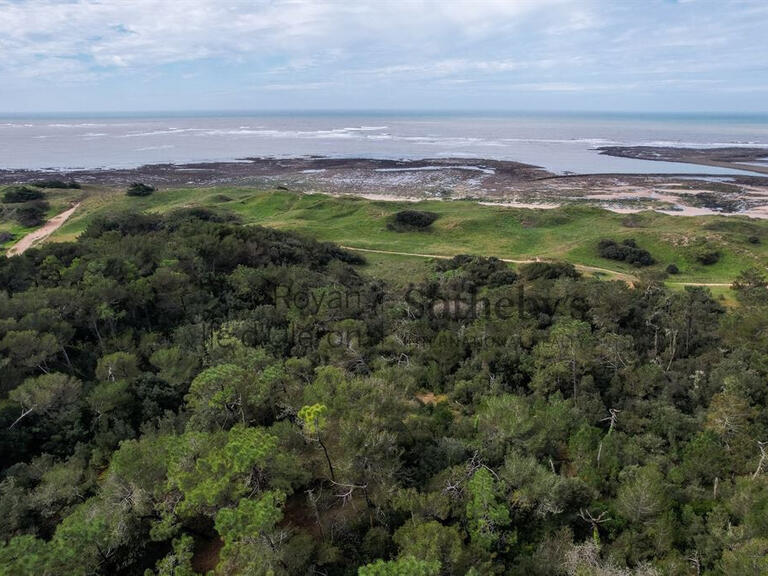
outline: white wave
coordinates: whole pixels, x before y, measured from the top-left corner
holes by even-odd
[[[173,145],[168,144],[166,145],[151,146],[133,149],[136,151],[143,151],[162,150],[175,148],[175,146]]]
[[[127,138],[151,136],[164,135],[171,135],[196,132],[205,131],[208,129],[200,128],[172,128],[159,129],[157,130],[138,132],[131,132],[117,136],[121,138]]]
[[[136,126],[136,123],[105,123],[84,122],[82,123],[51,123],[44,125],[53,128],[94,128],[117,127],[125,127]],[[25,126],[35,126],[37,125],[29,124]]]
[[[351,127],[345,128],[342,130],[353,131],[377,131],[384,130],[388,129],[388,126],[361,126],[359,127]]]
[[[463,165],[454,165],[452,166],[431,166],[411,167],[383,168],[375,169],[376,172],[407,172],[428,171],[451,170],[459,170],[478,171],[487,174],[495,175],[495,169],[477,166]]]
[[[531,143],[569,144],[588,144],[596,146],[599,145],[618,145],[620,142],[602,138],[577,138],[565,139],[543,138],[502,138],[502,142]]]

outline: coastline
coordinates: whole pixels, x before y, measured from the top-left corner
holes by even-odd
[[[629,158],[639,160],[683,163],[722,168],[743,170],[768,175],[768,149],[755,147],[730,147],[708,148],[637,146],[606,146],[597,148],[600,154],[617,157]]]
[[[22,183],[51,178],[73,179],[85,186],[119,188],[138,181],[163,189],[229,186],[250,186],[338,196],[351,195],[376,200],[416,201],[430,199],[471,199],[501,206],[543,208],[571,204],[595,205],[616,212],[629,213],[651,210],[680,215],[724,214],[768,218],[768,166],[765,175],[654,174],[555,174],[534,165],[511,161],[476,158],[427,158],[416,160],[313,157],[292,158],[248,158],[236,161],[181,164],[152,164],[134,168],[61,171],[49,170],[0,170],[0,185]],[[762,149],[717,149],[697,150],[674,148],[625,147],[600,149],[601,154],[632,155],[648,160],[656,153],[659,160],[726,163],[732,169],[728,161],[742,162],[763,157],[767,152]]]

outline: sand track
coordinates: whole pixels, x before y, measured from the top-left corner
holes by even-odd
[[[373,249],[369,249],[346,246],[340,246],[341,248],[353,251],[362,252],[427,258],[444,259],[451,259],[453,256],[413,253]],[[630,284],[637,280],[633,275],[605,268],[590,266],[586,265],[574,264],[574,267],[578,270],[589,272],[596,272],[609,274],[616,278],[624,281]],[[535,258],[533,259],[520,259],[498,258],[504,262],[518,264],[528,264],[536,262],[547,261],[546,259]]]
[[[348,250],[357,252],[370,253],[439,259],[449,259],[454,256],[426,254],[363,248],[342,245],[341,248]],[[586,272],[597,272],[611,275],[614,279],[621,280],[632,286],[637,281],[636,277],[630,274],[605,268],[578,264],[573,265],[578,270]],[[671,282],[670,284],[685,286],[728,287],[732,285],[728,283],[681,282],[680,282]],[[532,259],[518,259],[498,258],[504,262],[519,264],[526,264],[548,260],[538,258]]]
[[[50,219],[38,229],[26,235],[22,238],[7,251],[7,256],[20,255],[35,244],[44,240],[64,224],[67,220],[77,209],[81,205],[78,203],[72,207]]]

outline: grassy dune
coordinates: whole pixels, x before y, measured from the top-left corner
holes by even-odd
[[[479,205],[470,201],[386,202],[347,197],[339,198],[319,194],[303,195],[289,192],[230,187],[161,190],[145,198],[128,198],[122,190],[89,190],[80,209],[53,237],[60,240],[76,238],[95,214],[129,208],[161,212],[187,206],[203,206],[228,210],[239,214],[246,223],[299,231],[315,238],[354,247],[402,252],[451,256],[460,253],[473,253],[512,259],[563,259],[574,263],[634,274],[640,271],[661,271],[670,263],[676,263],[681,272],[669,282],[728,283],[747,266],[765,266],[768,261],[768,222],[739,217],[693,217],[671,216],[649,212],[631,215],[616,214],[592,207],[570,206],[552,210],[537,210]],[[657,265],[642,269],[598,257],[596,243],[603,238],[622,239],[633,238],[657,260]],[[387,229],[387,220],[393,213],[406,208],[432,211],[441,215],[428,232],[395,232]],[[406,257],[380,256],[367,258],[374,263],[386,261],[406,271],[419,266]],[[696,255],[705,250],[716,250],[722,255],[715,265],[705,266],[696,261]],[[761,244],[752,244],[747,239],[752,236],[759,238]]]
[[[45,192],[45,199],[49,202],[50,206],[46,214],[46,218],[48,219],[66,210],[71,204],[89,196],[89,194],[86,190],[58,189],[47,189]],[[8,248],[16,241],[27,234],[33,231],[35,227],[25,227],[19,224],[14,220],[0,220],[0,232],[9,232],[14,235],[15,240],[10,242],[0,243],[0,252]],[[0,197],[4,189],[0,187]]]

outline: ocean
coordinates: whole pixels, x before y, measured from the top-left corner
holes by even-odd
[[[255,157],[290,157],[313,156],[401,159],[442,158],[479,158],[517,161],[539,166],[556,173],[679,173],[738,174],[742,171],[669,162],[656,162],[603,156],[594,149],[600,146],[633,145],[696,147],[748,146],[768,148],[768,116],[599,114],[337,113],[235,113],[229,114],[149,115],[34,117],[0,117],[0,169],[89,169],[138,166],[146,164],[227,161]]]

